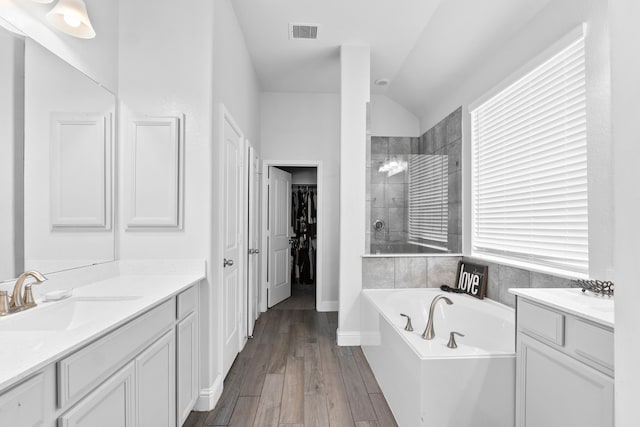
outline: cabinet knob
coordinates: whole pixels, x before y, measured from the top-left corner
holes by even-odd
[[[232,266],[233,266],[234,262],[233,260],[228,260],[225,258],[223,262],[223,267]]]

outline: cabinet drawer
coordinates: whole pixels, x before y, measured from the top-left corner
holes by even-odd
[[[566,328],[566,346],[568,351],[592,365],[596,364],[595,368],[604,368],[612,374],[614,369],[614,335],[613,331],[576,318],[568,318]]]
[[[44,374],[38,374],[4,393],[0,394],[0,426],[17,426],[32,427],[41,426],[44,422],[44,397],[45,391],[44,378]]]
[[[518,328],[532,335],[543,339],[560,346],[564,346],[564,320],[565,316],[559,313],[518,298],[517,315]]]
[[[58,363],[58,401],[59,407],[65,407],[85,395],[126,363],[134,358],[136,354],[163,332],[174,324],[176,310],[175,299],[171,299],[128,323],[117,330],[94,342]]]
[[[195,285],[190,288],[184,291],[177,296],[177,318],[181,319],[185,317],[190,313],[196,310],[197,302],[197,285]]]

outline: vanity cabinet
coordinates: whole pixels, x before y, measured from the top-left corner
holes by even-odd
[[[517,304],[517,326],[516,427],[614,427],[614,399],[613,330],[583,318],[518,297]]]
[[[163,336],[136,358],[136,396],[138,420],[136,426],[171,427],[175,426],[176,412],[176,390],[175,383],[176,375],[175,352],[175,334],[172,329]]]
[[[199,351],[197,307],[198,300],[197,288],[193,287],[178,295],[177,301],[178,323],[176,327],[177,357],[177,425],[182,426],[195,404],[198,397],[198,372],[198,359]]]
[[[102,384],[93,392],[70,410],[59,418],[59,427],[134,427],[135,403],[134,388],[135,364],[131,362]]]
[[[45,417],[45,386],[43,373],[39,373],[34,376],[0,394],[0,426],[16,426],[35,427],[43,425]]]
[[[197,312],[198,290],[196,285],[169,299],[156,305],[132,320],[81,348],[69,354],[18,384],[0,393],[0,426],[37,427],[181,427],[194,406],[198,395],[198,329]]]

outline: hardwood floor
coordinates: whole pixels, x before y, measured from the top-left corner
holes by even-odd
[[[381,392],[360,347],[338,347],[336,343],[337,313],[319,313],[311,309],[289,309],[285,307],[279,307],[262,314],[255,326],[254,339],[250,340],[236,359],[225,380],[223,393],[215,409],[210,412],[192,412],[183,427],[223,426],[324,427],[392,427],[397,425],[384,397]]]

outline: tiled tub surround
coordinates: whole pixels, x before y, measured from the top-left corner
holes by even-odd
[[[486,261],[471,257],[464,257],[462,260],[488,266],[487,297],[507,305],[511,307],[515,307],[515,295],[508,292],[508,288],[570,288],[573,284],[573,280],[568,278],[523,269]]]
[[[420,288],[434,288],[445,284],[452,285],[455,281],[458,263],[462,258],[458,256],[414,256],[410,257],[363,257],[363,289]]]
[[[485,261],[471,257],[449,256],[431,256],[383,257],[363,257],[363,289],[423,288],[434,288],[446,284],[454,287],[458,263],[462,260],[488,266],[487,298],[515,308],[515,295],[508,293],[508,288],[568,288],[572,286],[572,279],[527,270]]]
[[[371,137],[367,151],[367,208],[366,217],[369,225],[366,236],[366,246],[372,254],[399,253],[439,253],[445,251],[408,244],[408,170],[388,177],[386,172],[379,172],[379,166],[385,159],[393,156],[402,161],[407,161],[411,154],[434,155],[446,155],[448,159],[448,239],[447,250],[451,253],[461,252],[461,107],[419,137]],[[386,225],[384,231],[376,231],[374,225],[377,219],[383,220]]]

